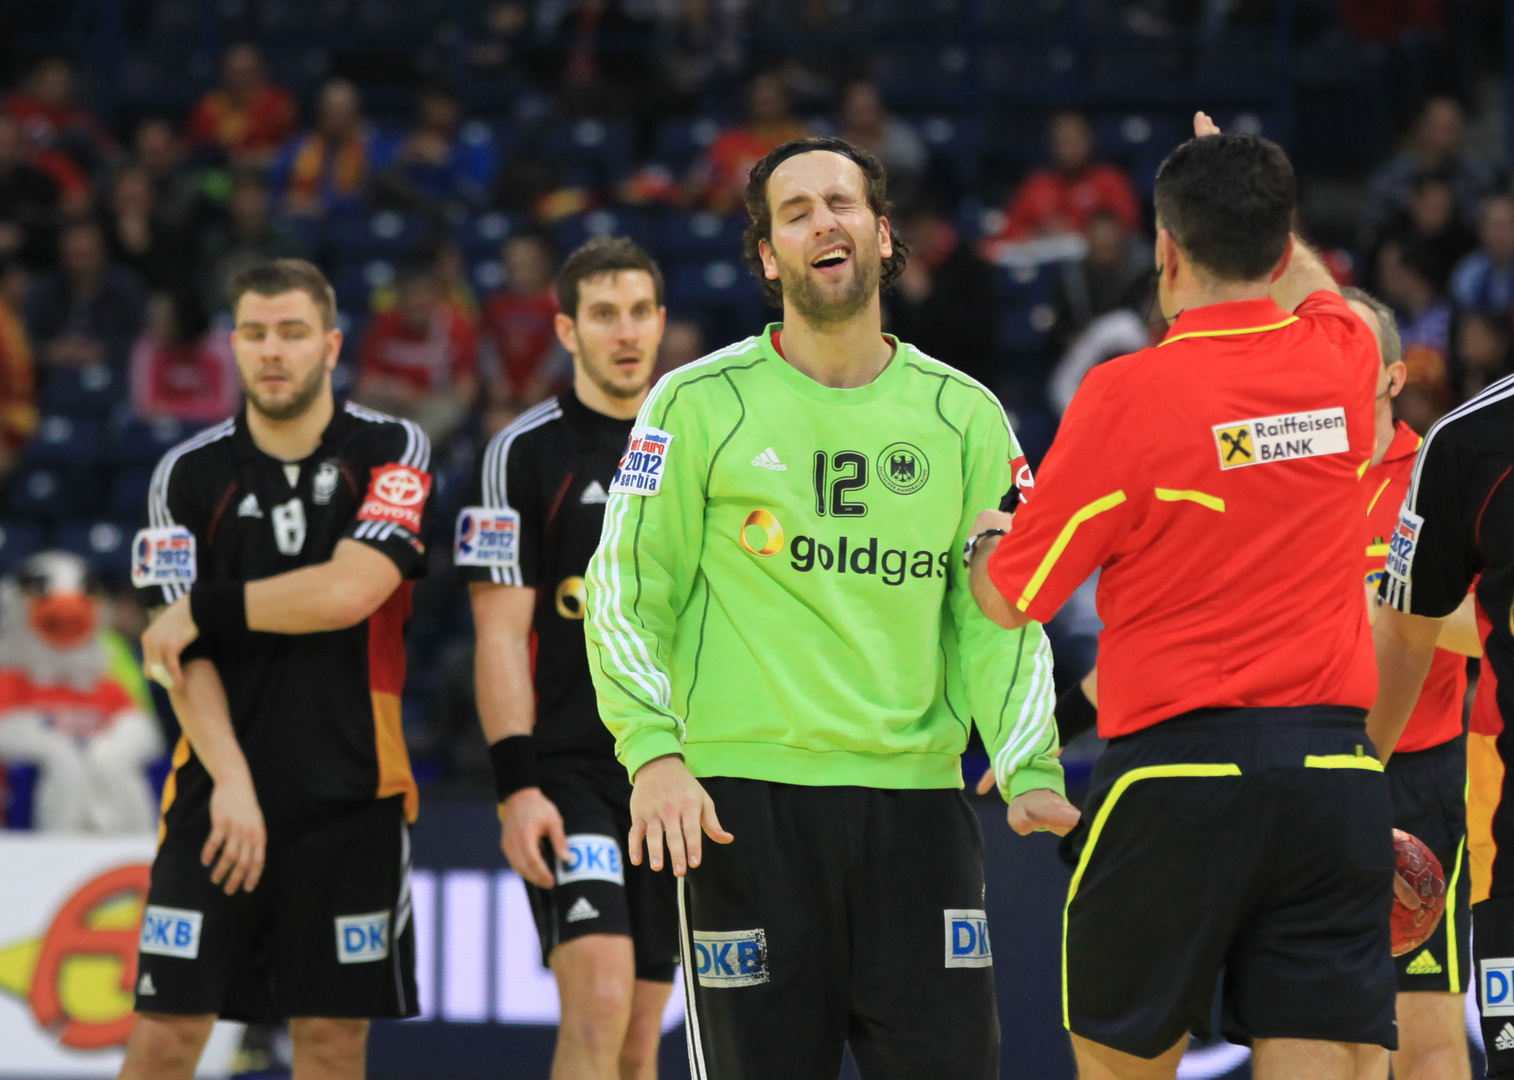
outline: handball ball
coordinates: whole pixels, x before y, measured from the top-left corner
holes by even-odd
[[[1402,830],[1394,829],[1393,834],[1396,857],[1396,871],[1422,900],[1422,907],[1412,910],[1399,901],[1395,895],[1392,912],[1392,954],[1397,957],[1419,946],[1432,935],[1444,913],[1446,902],[1446,889],[1443,868],[1434,854],[1422,841]]]

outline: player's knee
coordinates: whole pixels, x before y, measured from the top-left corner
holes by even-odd
[[[1401,1049],[1394,1062],[1393,1074],[1396,1080],[1465,1080],[1470,1074],[1470,1058],[1464,1036],[1459,1042],[1448,1039],[1440,1039],[1432,1043]]]
[[[341,1071],[364,1061],[369,1023],[365,1020],[322,1018],[302,1018],[290,1021],[290,1032],[297,1061],[306,1060],[324,1070]]]
[[[124,1078],[192,1076],[213,1019],[209,1017],[186,1017],[139,1013],[129,1039],[126,1059],[122,1073]]]
[[[594,980],[577,994],[570,1007],[565,1007],[563,1016],[564,1034],[584,1046],[602,1051],[612,1049],[618,1052],[626,1036],[630,1007],[629,997],[624,986],[617,980],[603,978]]]

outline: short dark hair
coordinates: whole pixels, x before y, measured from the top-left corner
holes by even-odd
[[[320,270],[307,260],[285,258],[254,266],[238,275],[231,284],[228,300],[234,312],[241,298],[250,291],[266,298],[293,291],[300,291],[309,296],[319,313],[324,331],[329,331],[336,326],[336,300],[334,290]]]
[[[1154,199],[1158,222],[1194,263],[1222,281],[1255,281],[1270,275],[1288,248],[1296,199],[1294,170],[1281,148],[1267,139],[1250,134],[1225,134],[1191,138],[1168,155],[1157,173]]]
[[[893,208],[888,200],[886,170],[876,155],[839,138],[812,136],[786,142],[772,150],[751,169],[745,193],[745,204],[751,222],[743,235],[743,260],[757,279],[768,302],[777,308],[782,306],[782,283],[766,278],[758,244],[765,239],[771,243],[772,215],[767,192],[768,181],[776,168],[789,158],[813,151],[828,151],[845,157],[857,164],[865,179],[868,208],[879,218],[890,216]],[[892,235],[893,253],[882,260],[880,288],[888,289],[903,272],[908,258],[908,246],[899,234]]]
[[[1381,357],[1384,368],[1402,360],[1403,348],[1395,314],[1390,306],[1360,287],[1351,286],[1342,289],[1342,297],[1348,301],[1355,301],[1369,308],[1377,318]]]
[[[582,281],[602,275],[626,271],[644,271],[651,275],[657,306],[664,304],[664,280],[657,262],[643,249],[628,237],[600,236],[587,241],[569,255],[558,275],[556,286],[559,310],[576,320]]]

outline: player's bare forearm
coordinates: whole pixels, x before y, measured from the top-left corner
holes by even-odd
[[[1443,621],[1436,643],[1437,647],[1463,656],[1483,657],[1484,649],[1475,614],[1476,601],[1474,595],[1469,593],[1451,616]]]
[[[988,573],[987,565],[990,556],[1004,537],[989,537],[978,544],[970,568],[970,585],[974,599],[985,616],[998,625],[1010,630],[1017,630],[1031,621],[1028,615],[1011,605],[999,590]]]
[[[1283,273],[1272,285],[1272,295],[1276,303],[1286,311],[1293,312],[1308,296],[1320,291],[1340,293],[1341,289],[1320,258],[1301,238],[1295,234],[1290,237],[1290,245],[1288,263]]]
[[[202,848],[201,863],[210,869],[210,880],[230,896],[241,889],[252,892],[261,878],[266,856],[266,828],[249,767],[232,726],[227,697],[218,671],[211,660],[200,658],[182,665],[182,680],[168,690],[172,706],[188,741],[215,784],[210,803],[210,831]]]
[[[245,781],[251,785],[250,771],[232,725],[227,697],[218,671],[211,659],[192,659],[183,665],[183,681],[167,692],[184,736],[215,783]]]
[[[1413,710],[1432,660],[1441,620],[1406,614],[1384,605],[1373,628],[1379,678],[1377,698],[1367,718],[1367,733],[1377,750],[1380,761],[1386,762],[1396,745]]]
[[[474,674],[477,705],[485,737],[489,744],[511,736],[532,734],[535,721],[535,700],[530,658],[530,636],[535,604],[536,589],[475,582],[469,586],[475,629],[475,657]]]
[[[342,539],[327,562],[247,583],[245,596],[248,629],[283,634],[301,634],[344,629],[355,625],[376,612],[402,582],[401,571],[389,557],[365,543]]]

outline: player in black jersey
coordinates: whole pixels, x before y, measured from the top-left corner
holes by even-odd
[[[1514,1077],[1514,855],[1514,803],[1507,778],[1514,764],[1514,520],[1514,376],[1499,381],[1441,419],[1426,434],[1392,538],[1380,594],[1384,603],[1374,628],[1379,674],[1379,694],[1366,723],[1375,746],[1394,747],[1411,713],[1430,665],[1442,622],[1456,611],[1472,583],[1485,652],[1468,733],[1467,851],[1472,880],[1473,948],[1489,1077]]]
[[[414,819],[417,797],[399,724],[410,579],[421,573],[431,485],[429,442],[415,425],[334,400],[330,377],[342,343],[331,286],[309,263],[285,260],[248,270],[235,284],[233,347],[248,402],[240,414],[171,450],[152,477],[147,525],[133,541],[133,580],[151,604],[168,603],[143,636],[145,666],[167,688],[186,736],[175,751],[139,946],[138,1013],[121,1075],[136,1080],[188,1080],[217,1016],[254,1022],[290,1019],[296,1076],[334,1080],[363,1076],[368,1018],[415,1015],[413,928],[410,923],[408,822]]]
[[[552,1080],[649,1080],[655,1076],[660,1023],[678,957],[676,880],[627,859],[631,786],[599,715],[589,670],[583,629],[585,569],[599,541],[607,493],[635,417],[647,393],[665,320],[661,274],[653,260],[630,240],[602,238],[588,242],[568,258],[558,279],[557,338],[574,357],[574,387],[528,411],[494,437],[483,453],[472,490],[457,520],[453,557],[470,589],[476,629],[476,686],[479,711],[494,763],[503,852],[526,882],[544,957],[558,981],[562,1012]]]

